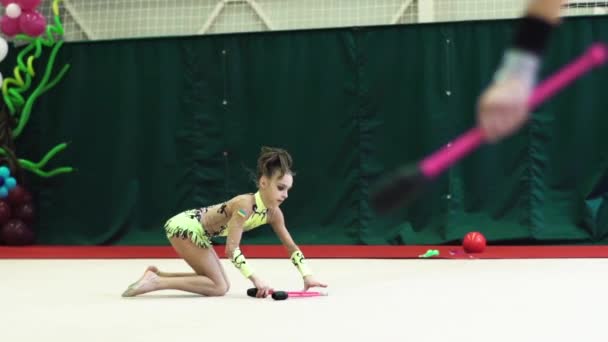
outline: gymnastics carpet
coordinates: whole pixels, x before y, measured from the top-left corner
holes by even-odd
[[[608,258],[608,246],[600,245],[575,246],[565,245],[537,246],[488,246],[482,253],[466,253],[461,246],[455,246],[443,245],[439,246],[425,245],[407,246],[385,245],[300,245],[307,258],[339,258],[374,259],[406,259],[419,258],[429,250],[437,250],[439,254],[431,258],[436,259],[523,259],[566,258]],[[32,246],[14,247],[0,246],[0,259],[91,259],[178,258],[171,246]],[[285,258],[288,254],[282,245],[245,245],[240,247],[247,258]],[[219,256],[224,256],[223,246],[214,246]]]

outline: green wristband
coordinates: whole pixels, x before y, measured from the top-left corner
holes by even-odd
[[[249,265],[246,260],[245,256],[241,252],[240,248],[237,247],[234,251],[231,260],[232,264],[237,268],[244,277],[248,278],[253,274],[253,270]]]
[[[297,250],[292,253],[291,258],[292,263],[296,266],[301,275],[304,277],[311,275],[312,275],[312,272],[306,263],[305,257],[301,251]]]

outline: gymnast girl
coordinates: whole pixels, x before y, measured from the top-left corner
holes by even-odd
[[[292,158],[286,150],[278,148],[263,147],[257,161],[257,192],[238,195],[224,202],[204,207],[186,210],[170,218],[164,225],[165,234],[176,252],[192,269],[194,273],[174,273],[162,272],[155,266],[149,266],[140,279],[128,287],[121,296],[132,297],[159,290],[174,289],[207,296],[223,296],[229,291],[230,283],[215,251],[212,247],[212,237],[219,236],[226,237],[225,252],[226,256],[245,278],[249,279],[257,289],[256,297],[265,297],[271,294],[273,290],[254,270],[239,247],[243,233],[267,224],[270,225],[286,249],[291,261],[302,277],[305,291],[313,287],[327,287],[327,285],[316,280],[302,252],[293,240],[286,226],[284,216],[279,206],[288,198],[288,193],[293,184]]]

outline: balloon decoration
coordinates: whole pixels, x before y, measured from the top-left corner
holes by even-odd
[[[22,33],[32,37],[37,37],[44,33],[47,25],[46,19],[37,9],[41,2],[41,0],[2,0],[0,1],[5,7],[5,13],[1,18],[1,23],[0,27],[3,33],[9,37]]]
[[[8,197],[9,191],[16,187],[17,183],[16,179],[15,178],[11,176],[9,168],[5,166],[0,166],[0,198],[4,199]]]
[[[35,236],[31,226],[34,221],[35,213],[31,195],[24,185],[22,170],[28,171],[39,177],[48,178],[67,173],[73,172],[73,168],[65,166],[46,171],[46,166],[56,154],[67,148],[67,143],[60,143],[47,152],[39,162],[18,158],[15,149],[15,140],[20,137],[28,122],[37,99],[60,81],[70,68],[69,64],[64,65],[53,77],[53,69],[57,55],[64,42],[59,37],[63,36],[64,30],[60,19],[59,6],[60,0],[52,0],[52,23],[48,24],[47,20],[38,8],[42,0],[0,0],[4,8],[4,12],[0,18],[0,32],[10,41],[26,43],[17,54],[12,77],[3,77],[0,73],[1,94],[5,103],[0,108],[0,243],[12,245],[21,245],[33,243]],[[44,70],[38,74],[34,67],[34,61],[44,54],[45,47],[50,49]],[[0,63],[9,55],[9,46],[5,38],[0,37]]]
[[[0,37],[0,62],[2,62],[6,57],[8,53],[8,49],[9,49],[7,41],[4,38]],[[3,81],[3,77],[1,73],[0,74],[0,83],[1,85]]]
[[[32,244],[35,240],[35,233],[32,228],[35,218],[35,213],[32,198],[28,191],[17,183],[17,181],[11,175],[9,168],[5,166],[0,166],[0,197],[0,242],[10,245],[25,245]]]
[[[7,108],[13,118],[0,114],[0,157],[9,157],[13,152],[8,150],[12,144],[6,140],[15,139],[19,137],[28,122],[33,107],[36,100],[60,81],[70,68],[69,64],[64,65],[54,78],[51,78],[56,57],[64,41],[55,38],[64,34],[64,30],[59,15],[59,0],[53,0],[52,7],[54,25],[46,25],[46,19],[36,10],[42,0],[0,0],[5,7],[5,13],[2,17],[2,23],[11,23],[11,19],[19,20],[18,28],[20,33],[15,34],[12,39],[29,42],[17,55],[17,65],[14,69],[14,77],[8,77],[2,80],[2,95]],[[48,171],[43,170],[49,160],[67,147],[67,143],[60,143],[54,147],[44,156],[40,162],[34,162],[23,159],[18,159],[14,161],[20,167],[34,173],[38,176],[46,178],[73,171],[73,167],[61,167]],[[36,74],[33,66],[34,60],[42,55],[44,46],[52,49],[45,70],[39,82],[31,92]],[[5,39],[0,39],[0,62],[6,56],[8,49]],[[14,28],[11,24],[2,24],[0,28],[8,37]],[[3,127],[7,125],[4,121],[16,122],[15,127]],[[47,33],[41,36],[38,29],[43,26],[43,31]],[[10,31],[4,30],[7,25]],[[12,17],[19,14],[16,18]],[[29,92],[29,96],[25,96]]]
[[[9,195],[5,198],[0,199],[0,243],[16,246],[33,244],[35,242],[36,236],[33,226],[35,222],[35,212],[31,194],[24,188],[18,184],[9,191]]]

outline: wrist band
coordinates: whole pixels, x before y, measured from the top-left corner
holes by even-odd
[[[248,278],[253,274],[253,270],[252,269],[247,262],[245,257],[242,253],[240,249],[240,248],[237,247],[233,252],[231,259],[232,264],[238,269],[244,277]]]
[[[305,258],[302,252],[298,250],[292,253],[291,258],[292,263],[296,266],[298,270],[303,277],[307,276],[312,275],[312,272],[306,263]]]
[[[541,62],[539,57],[532,53],[516,49],[510,49],[505,54],[501,65],[494,76],[494,81],[501,81],[510,78],[514,78],[523,79],[530,86],[534,86],[537,81],[537,77]]]
[[[554,26],[550,23],[540,18],[528,15],[520,19],[514,39],[514,48],[519,49],[533,53],[539,56],[543,54]]]

